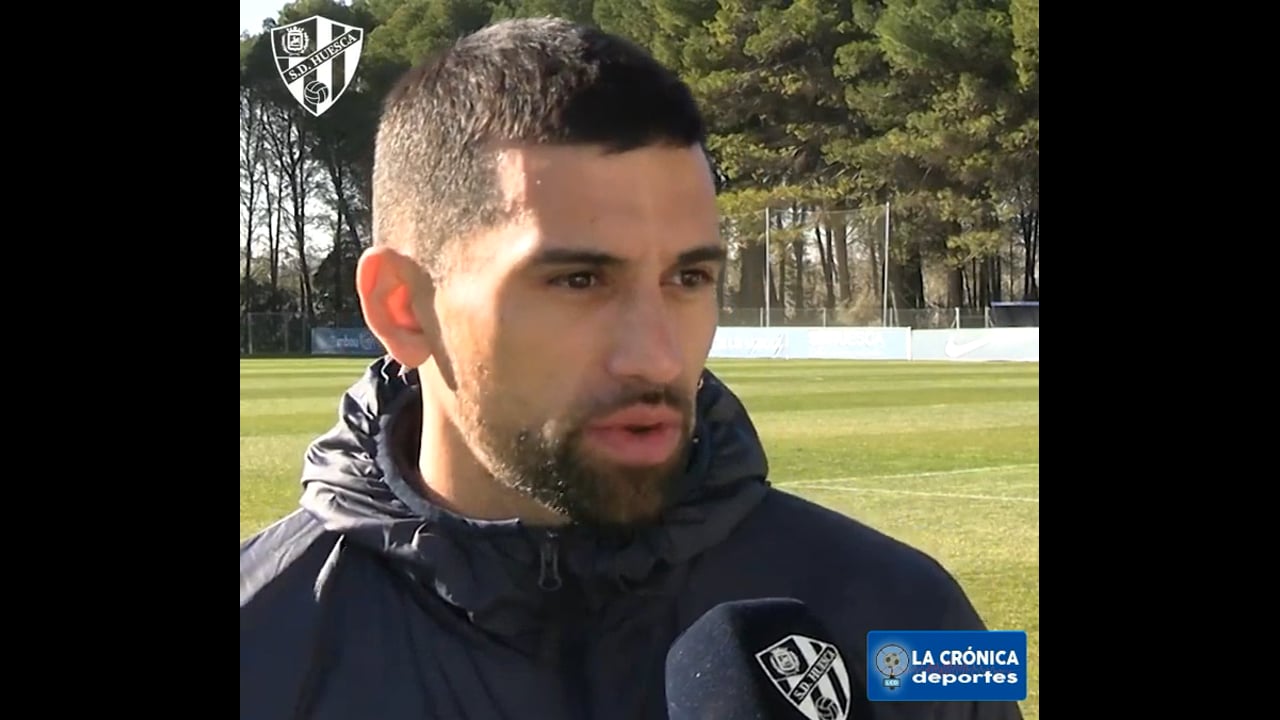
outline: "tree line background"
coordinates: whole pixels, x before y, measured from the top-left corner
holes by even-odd
[[[709,121],[730,263],[719,290],[724,324],[761,324],[760,308],[769,305],[771,324],[879,325],[885,304],[917,327],[927,326],[931,314],[948,324],[953,308],[979,313],[995,300],[1039,300],[1038,85],[1038,0],[355,0],[301,0],[240,40],[240,300],[243,351],[250,317],[264,313],[292,319],[305,327],[359,323],[359,309],[354,287],[354,264],[371,239],[370,193],[373,143],[381,100],[399,75],[428,54],[500,18],[551,15],[589,22],[643,44],[690,83]],[[326,114],[313,118],[290,96],[274,65],[267,29],[317,14],[366,29],[355,83]]]

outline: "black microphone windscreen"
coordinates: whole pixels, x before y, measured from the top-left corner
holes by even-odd
[[[832,637],[802,601],[788,598],[764,598],[723,603],[712,608],[682,633],[668,651],[665,672],[668,718],[677,720],[847,720],[859,686],[846,664],[847,652],[833,644]]]

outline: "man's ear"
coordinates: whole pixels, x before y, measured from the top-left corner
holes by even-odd
[[[432,317],[419,317],[418,307],[429,314],[434,304],[434,285],[426,272],[411,258],[389,247],[376,246],[363,251],[356,270],[356,287],[366,325],[393,358],[407,369],[418,368],[429,359],[436,340],[431,334],[437,325]]]

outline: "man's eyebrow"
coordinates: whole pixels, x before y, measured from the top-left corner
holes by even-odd
[[[554,265],[584,265],[601,267],[626,265],[627,260],[605,252],[583,249],[561,248],[548,248],[538,252],[528,263],[533,266]],[[697,247],[681,253],[677,259],[676,265],[689,265],[704,262],[723,262],[726,258],[726,250],[722,245],[717,244]]]
[[[545,265],[573,265],[612,266],[620,265],[625,263],[624,259],[601,251],[565,248],[550,248],[539,251],[531,260],[529,264],[534,266]]]
[[[677,265],[690,265],[705,262],[724,262],[727,256],[726,250],[721,244],[715,244],[698,247],[684,252],[679,255],[677,261]]]

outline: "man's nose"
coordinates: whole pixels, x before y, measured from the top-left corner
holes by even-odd
[[[665,385],[675,381],[682,371],[682,353],[679,337],[677,319],[658,289],[652,292],[636,293],[626,300],[624,309],[618,316],[618,325],[612,331],[613,343],[608,362],[608,370],[614,377],[642,380],[649,383]]]

